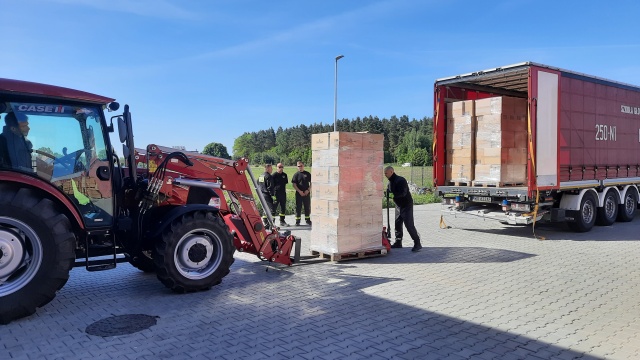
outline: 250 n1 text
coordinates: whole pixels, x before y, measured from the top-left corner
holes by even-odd
[[[615,141],[617,140],[616,135],[616,126],[612,126],[600,124],[596,124],[595,127],[596,131],[595,138],[596,141]]]

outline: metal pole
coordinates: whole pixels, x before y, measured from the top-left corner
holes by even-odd
[[[340,55],[335,58],[335,71],[334,92],[334,132],[338,131],[337,130],[337,89],[338,69],[338,60],[344,57],[344,55]]]

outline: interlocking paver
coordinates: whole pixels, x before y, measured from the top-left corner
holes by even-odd
[[[640,215],[631,223],[617,223],[610,227],[596,227],[589,233],[575,234],[563,227],[537,226],[535,231],[549,239],[542,242],[532,237],[531,228],[505,226],[490,222],[444,218],[451,229],[439,229],[439,204],[415,207],[416,224],[426,246],[421,253],[411,253],[409,249],[395,249],[387,256],[336,263],[324,262],[288,268],[275,265],[265,272],[265,264],[249,254],[238,254],[230,274],[211,291],[174,296],[150,274],[144,274],[126,264],[119,264],[116,270],[94,273],[75,268],[67,285],[58,294],[57,298],[32,316],[0,327],[0,353],[12,359],[69,359],[146,358],[291,359],[310,358],[453,359],[640,359],[640,304],[636,301],[640,288],[640,240],[638,236]],[[85,334],[87,326],[98,320],[121,314],[144,314],[157,316],[157,324],[138,333],[107,338]],[[303,241],[302,255],[308,254],[309,230],[292,229]]]

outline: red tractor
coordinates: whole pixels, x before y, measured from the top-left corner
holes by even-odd
[[[104,111],[117,111],[120,107],[113,99],[67,88],[0,78],[0,115],[5,123],[0,139],[0,324],[32,314],[51,300],[66,283],[72,266],[84,266],[90,271],[113,269],[117,262],[127,261],[143,271],[155,271],[159,280],[170,289],[181,293],[208,289],[220,283],[229,272],[235,250],[253,253],[264,261],[290,265],[300,258],[300,239],[276,228],[266,229],[257,208],[247,176],[256,184],[246,159],[230,160],[153,145],[139,151],[134,148],[131,115],[126,104],[123,113],[107,118]],[[110,143],[109,133],[114,132],[113,120],[117,123],[119,138],[123,145],[123,164]],[[294,258],[290,255],[295,246]]]

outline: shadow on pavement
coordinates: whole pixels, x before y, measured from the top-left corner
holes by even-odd
[[[457,230],[466,231],[472,233],[481,233],[510,236],[518,236],[524,238],[543,240],[590,241],[640,241],[640,235],[637,234],[637,225],[616,224],[611,226],[595,227],[590,231],[585,233],[577,233],[568,228],[565,224],[559,224],[556,228],[549,225],[543,226],[536,226],[535,231],[535,237],[531,227],[521,227],[488,229],[458,228],[446,229],[449,230]]]
[[[625,223],[615,223],[610,226],[594,226],[591,231],[583,233],[577,233],[570,229],[566,223],[537,223],[535,227],[535,237],[532,225],[526,226],[522,225],[514,226],[505,225],[495,222],[469,222],[464,224],[460,221],[452,222],[448,222],[449,228],[445,231],[465,231],[471,233],[480,233],[511,236],[517,236],[525,238],[543,240],[595,241],[639,241],[638,228],[639,221]],[[495,224],[491,227],[487,228],[487,224]],[[485,226],[478,226],[480,224]]]
[[[129,355],[144,359],[177,356],[185,358],[263,359],[314,358],[339,359],[484,359],[523,358],[561,359],[597,358],[535,339],[404,304],[408,300],[399,293],[412,284],[391,285],[403,280],[398,278],[349,274],[359,264],[320,264],[316,267],[295,267],[275,272],[266,272],[262,263],[237,259],[230,273],[221,284],[209,291],[182,295],[167,294],[160,283],[127,265],[97,275],[74,270],[70,281],[55,300],[33,316],[0,327],[0,347],[8,357],[24,357],[44,359],[65,358],[104,358]],[[429,248],[426,262],[494,262],[515,261],[533,255],[503,250],[480,248],[445,248]],[[89,324],[106,317],[134,313],[157,317],[157,324],[145,330],[125,336],[101,337],[84,334]],[[385,285],[392,291],[383,297],[371,295],[363,290]],[[384,258],[367,259],[367,261],[389,261]]]
[[[422,249],[419,260],[417,261],[410,260],[411,263],[417,262],[422,263],[503,263],[521,260],[536,256],[537,255],[515,251],[500,249],[480,247],[433,247],[429,246]],[[395,260],[392,255],[413,255],[410,247],[399,249],[392,249],[387,256],[365,259],[357,259],[340,262],[340,264],[366,261],[373,261],[383,263],[397,263],[397,257]],[[403,263],[412,258],[403,258]]]

